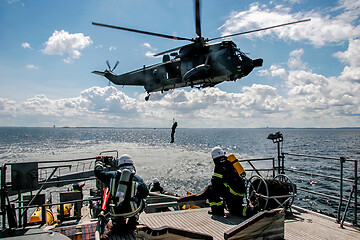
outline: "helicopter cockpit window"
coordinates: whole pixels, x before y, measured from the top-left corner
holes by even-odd
[[[243,53],[239,50],[241,49],[237,49],[235,50],[236,52],[237,57],[238,56],[241,61],[242,59]]]

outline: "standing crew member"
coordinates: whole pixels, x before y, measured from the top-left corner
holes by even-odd
[[[106,208],[109,209],[111,219],[113,224],[112,231],[115,233],[121,231],[126,232],[135,230],[137,222],[138,216],[145,208],[145,199],[149,193],[149,190],[143,180],[136,174],[136,170],[133,164],[133,161],[129,155],[124,154],[118,159],[117,164],[118,171],[108,171],[105,169],[105,165],[110,165],[113,161],[112,157],[98,156],[96,160],[94,172],[96,177],[105,184],[109,191],[109,199]]]
[[[215,166],[213,175],[211,179],[211,183],[203,192],[198,195],[186,196],[178,199],[179,202],[191,201],[196,200],[204,199],[208,199],[211,209],[210,214],[220,215],[224,215],[224,211],[225,203],[229,212],[234,215],[241,216],[246,216],[246,208],[243,214],[243,199],[246,190],[244,181],[239,175],[236,170],[228,160],[223,150],[219,147],[216,147],[212,149],[211,153]]]

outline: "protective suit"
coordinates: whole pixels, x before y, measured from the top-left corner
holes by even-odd
[[[110,164],[110,161],[108,157],[98,156],[95,163],[94,175],[105,184],[108,189],[109,199],[106,207],[110,214],[113,224],[113,231],[118,230],[115,228],[134,230],[136,227],[138,215],[145,209],[145,198],[149,195],[149,190],[144,182],[136,173],[131,157],[127,155],[122,155],[117,162],[117,166],[118,170],[114,171],[108,171],[104,166]]]
[[[211,180],[211,184],[205,188],[203,192],[197,195],[186,196],[178,199],[178,202],[182,202],[208,199],[211,209],[210,214],[220,215],[224,215],[225,204],[230,214],[241,216],[246,216],[246,209],[243,214],[243,198],[245,195],[246,187],[243,179],[241,178],[236,170],[228,160],[223,151],[220,147],[216,147],[212,149],[211,154],[215,165],[213,174]]]

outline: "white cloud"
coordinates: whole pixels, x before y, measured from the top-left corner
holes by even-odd
[[[36,66],[32,64],[28,64],[27,66],[26,64],[26,68],[31,69],[38,69],[38,66]]]
[[[360,39],[356,39],[354,40],[350,39],[348,49],[344,52],[338,52],[333,55],[337,57],[344,63],[349,65],[344,68],[344,69],[341,75],[342,80],[360,82]]]
[[[21,46],[26,49],[27,48],[32,49],[29,43],[25,42],[26,43],[22,43]]]
[[[278,76],[284,79],[285,78],[287,77],[287,73],[285,69],[283,67],[276,65],[272,65],[270,68],[271,77],[272,76]]]
[[[344,52],[338,52],[333,55],[337,57],[343,62],[349,64],[353,67],[360,67],[360,39],[350,39],[348,49]]]
[[[149,49],[154,50],[154,49],[148,42],[144,42],[146,43],[143,43],[143,46]]]
[[[352,23],[355,21],[354,17],[347,18],[342,14],[335,17],[331,17],[327,15],[324,16],[316,12],[300,12],[292,13],[290,8],[279,5],[271,8],[266,5],[261,5],[258,3],[253,3],[247,11],[233,12],[224,25],[219,28],[222,30],[222,35],[232,34],[266,27],[299,20],[304,19],[311,18],[310,22],[302,23],[244,35],[241,36],[252,38],[257,37],[263,37],[267,35],[275,35],[280,39],[297,41],[306,40],[316,46],[323,46],[328,43],[336,43],[345,41],[351,38],[357,38],[360,34],[360,26]],[[355,18],[358,19],[358,14],[355,14]],[[357,5],[357,13],[360,9]],[[355,13],[356,11],[352,10],[351,13]]]
[[[73,62],[71,61],[80,57],[81,53],[80,51],[89,46],[93,43],[89,36],[85,36],[81,33],[71,34],[63,30],[59,31],[55,30],[52,36],[48,40],[45,44],[45,47],[42,52],[49,55],[70,55],[65,59],[63,60],[67,63]]]
[[[24,3],[19,0],[7,0],[7,2],[10,4],[17,3],[21,4],[19,5],[23,7],[25,6]]]
[[[360,122],[359,115],[360,117],[360,87],[359,83],[360,69],[357,62],[353,58],[357,58],[356,54],[358,51],[358,45],[357,41],[350,41],[348,49],[344,52],[335,53],[337,58],[350,65],[345,66],[344,70],[340,76],[332,77],[328,77],[305,70],[289,70],[286,82],[286,86],[288,90],[288,100],[290,105],[293,106],[292,115],[299,119],[303,118],[312,120],[314,126],[322,127],[331,126],[344,126],[345,121],[349,125],[354,126],[358,126]],[[334,119],[331,121],[326,122],[326,119]],[[296,57],[297,55],[295,52],[293,52]]]
[[[360,126],[360,86],[358,80],[359,67],[358,60],[359,40],[351,40],[346,50],[336,53],[335,56],[345,64],[344,71],[338,76],[327,77],[307,69],[307,64],[299,58],[307,53],[302,49],[298,49],[290,53],[289,60],[296,59],[296,64],[285,66],[274,64],[268,69],[263,70],[262,75],[281,77],[284,81],[284,88],[280,89],[267,85],[259,84],[243,87],[240,93],[228,93],[217,88],[195,89],[178,89],[162,93],[152,93],[149,102],[144,101],[145,93],[135,97],[131,97],[111,86],[102,88],[95,87],[84,90],[77,97],[61,99],[50,99],[44,95],[39,95],[20,103],[5,99],[0,99],[0,124],[5,125],[10,124],[29,125],[28,119],[34,119],[35,126],[51,125],[92,126],[143,127],[163,127],[174,117],[182,122],[182,127],[260,127],[265,126],[320,127]],[[296,68],[292,66],[300,66],[305,68]]]
[[[157,49],[153,47],[147,42],[146,42],[141,45],[148,49],[150,50],[146,51],[145,56],[147,57],[154,58],[155,52]]]
[[[290,55],[290,59],[288,61],[288,65],[290,69],[305,69],[306,65],[302,62],[301,57],[303,55],[304,51],[303,49],[293,50],[289,55]]]
[[[152,94],[150,101],[146,102],[142,94],[139,99],[132,98],[113,87],[95,87],[84,90],[78,97],[73,98],[52,100],[43,95],[39,95],[19,104],[15,104],[7,100],[1,99],[0,106],[2,115],[12,115],[18,122],[20,119],[37,118],[58,125],[60,121],[65,125],[96,126],[100,123],[104,126],[161,126],[171,116],[178,116],[188,121],[188,126],[217,127],[221,127],[224,123],[228,126],[237,126],[239,119],[261,118],[263,114],[273,114],[280,113],[286,109],[287,105],[284,99],[277,94],[275,88],[264,85],[252,85],[254,86],[244,88],[242,93],[234,93],[230,94],[215,88],[186,91],[182,89],[167,92],[166,94],[156,93]],[[198,118],[198,123],[193,120]],[[199,122],[203,122],[200,126]]]
[[[112,46],[109,48],[109,51],[113,51],[117,49],[116,47]]]
[[[15,111],[16,107],[16,105],[15,101],[10,100],[6,99],[0,98],[0,116],[12,116]]]
[[[135,98],[131,97],[111,86],[102,88],[95,87],[84,90],[78,97],[62,99],[50,99],[43,95],[38,95],[19,104],[6,99],[0,99],[0,123],[7,125],[3,122],[19,122],[22,118],[28,125],[27,119],[42,119],[37,124],[81,126],[156,127],[161,127],[174,117],[181,120],[183,127],[250,127],[273,126],[285,126],[302,127],[306,126],[321,127],[355,125],[357,120],[353,116],[360,113],[360,102],[359,87],[351,82],[343,82],[336,77],[329,78],[302,70],[290,70],[287,76],[286,87],[287,97],[281,96],[275,87],[258,84],[245,87],[238,93],[228,93],[217,88],[193,89],[189,91],[178,89],[163,93],[152,93],[149,101],[144,101],[145,93]],[[331,117],[333,121],[326,122]]]

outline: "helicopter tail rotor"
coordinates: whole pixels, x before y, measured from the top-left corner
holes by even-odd
[[[112,69],[108,60],[106,62],[108,69],[105,70],[105,72],[98,72],[94,71],[93,73],[104,76],[106,72],[106,71],[111,72],[113,72],[118,65],[119,63],[119,61],[116,62],[113,68]],[[108,86],[110,86],[111,85],[111,81],[109,79]]]
[[[111,68],[108,60],[107,59],[106,63],[108,67],[109,72]]]
[[[111,72],[113,72],[118,65],[119,63],[119,61],[116,62],[113,68],[111,68],[111,67],[108,60],[106,62],[108,69],[105,69]]]
[[[118,66],[119,62],[118,60],[111,71],[114,71],[117,66]]]

